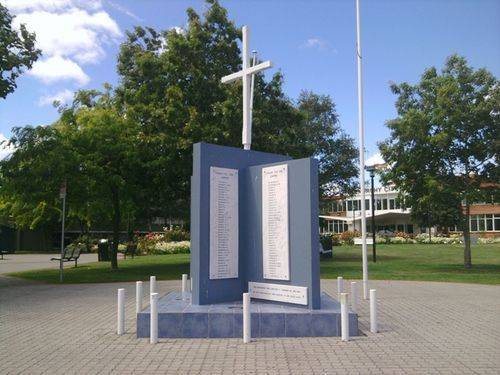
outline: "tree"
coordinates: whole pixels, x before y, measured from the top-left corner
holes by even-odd
[[[211,0],[203,18],[190,8],[187,12],[188,20],[185,30],[174,29],[163,31],[139,27],[127,34],[127,41],[121,45],[117,68],[122,81],[117,91],[118,101],[128,116],[139,124],[148,141],[148,147],[144,152],[151,161],[149,179],[153,182],[149,206],[161,216],[187,216],[189,204],[189,177],[191,173],[192,145],[199,141],[241,147],[242,91],[240,82],[226,86],[220,83],[221,77],[241,69],[240,51],[237,43],[241,36],[240,30],[227,17],[227,12],[216,0]],[[299,98],[298,107],[282,93],[283,76],[277,72],[268,83],[261,74],[256,76],[255,83],[253,121],[253,149],[285,154],[295,157],[317,156],[320,161],[320,178],[323,185],[333,187],[332,181],[336,183],[336,189],[341,191],[354,186],[356,158],[352,141],[340,131],[334,105],[330,98],[306,94]]]
[[[13,92],[17,86],[16,80],[25,68],[30,69],[41,53],[41,50],[35,48],[35,34],[28,32],[25,25],[21,23],[19,32],[12,29],[12,24],[13,16],[9,13],[7,8],[0,4],[0,93],[0,97],[5,99],[8,94]]]
[[[50,126],[15,128],[9,143],[16,148],[10,157],[0,162],[0,210],[12,218],[19,226],[33,228],[46,224],[50,226],[59,221],[61,213],[59,196],[59,189],[63,182],[67,182],[68,190],[67,200],[68,208],[68,219],[81,222],[88,227],[96,223],[102,225],[111,224],[113,235],[111,267],[117,269],[117,252],[121,225],[125,216],[133,216],[142,209],[142,187],[148,183],[144,178],[141,151],[142,140],[138,125],[117,110],[110,87],[105,92],[82,91],[77,94],[71,107],[61,107],[61,118],[54,124]]]
[[[481,184],[489,181],[494,182],[498,181],[500,112],[500,86],[497,79],[485,69],[475,70],[468,66],[465,59],[454,54],[447,60],[440,74],[435,68],[426,69],[418,84],[412,85],[405,83],[391,86],[392,92],[398,96],[396,106],[398,117],[386,123],[391,132],[389,138],[380,145],[383,156],[391,167],[384,177],[386,181],[393,181],[406,196],[406,200],[412,208],[412,214],[421,222],[431,221],[431,224],[450,225],[460,224],[463,228],[464,236],[464,264],[467,269],[471,267],[469,215],[469,206],[471,202],[482,199]]]

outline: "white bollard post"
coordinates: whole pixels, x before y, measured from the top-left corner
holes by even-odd
[[[188,288],[187,276],[189,276],[186,274],[182,274],[182,294],[186,293]]]
[[[250,297],[249,293],[243,293],[243,342],[248,344],[251,340],[251,324],[250,303]]]
[[[142,304],[143,286],[143,282],[141,281],[137,281],[136,284],[136,313],[140,313],[142,310]]]
[[[193,278],[191,275],[190,282],[190,292],[194,291],[193,290]]]
[[[374,289],[370,289],[370,332],[373,333],[378,333],[377,322],[376,299],[376,290]]]
[[[341,307],[341,335],[342,341],[349,341],[349,325],[348,304],[348,294],[346,293],[341,293],[340,299]]]
[[[150,296],[150,344],[154,344],[158,342],[158,293],[152,293]]]
[[[117,299],[118,303],[117,314],[117,334],[119,335],[123,335],[125,330],[125,289],[121,288],[119,289],[118,290]]]
[[[156,276],[150,276],[150,294],[155,293],[156,293]]]
[[[352,312],[357,312],[357,282],[351,282],[351,309],[354,311]]]
[[[337,279],[338,298],[340,301],[340,296],[344,291],[344,287],[343,278],[342,276],[338,276]]]

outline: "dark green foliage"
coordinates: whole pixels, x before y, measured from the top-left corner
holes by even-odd
[[[21,25],[19,32],[12,29],[12,22],[13,16],[9,13],[7,8],[0,4],[0,98],[5,98],[8,94],[13,92],[17,86],[16,80],[25,68],[30,69],[41,53],[41,50],[35,48],[35,34],[27,31],[25,25]]]
[[[390,138],[381,144],[380,148],[385,159],[391,167],[384,176],[386,181],[392,181],[405,196],[406,204],[412,207],[412,214],[422,225],[457,225],[463,226],[466,238],[465,265],[470,266],[470,247],[468,239],[468,220],[465,220],[462,202],[485,201],[485,195],[490,193],[480,189],[482,183],[499,181],[498,169],[500,142],[500,86],[497,79],[485,69],[473,70],[462,57],[454,55],[447,59],[444,69],[439,73],[435,68],[426,69],[418,84],[412,85],[405,83],[391,86],[392,92],[398,96],[396,104],[398,117],[386,123],[391,132]]]

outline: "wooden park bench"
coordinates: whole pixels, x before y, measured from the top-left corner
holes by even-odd
[[[77,246],[72,249],[68,248],[64,248],[62,259],[61,257],[57,258],[58,257],[51,258],[51,261],[55,261],[53,260],[59,261],[66,262],[74,261],[75,263],[75,269],[77,266],[77,262],[80,256],[81,252],[81,246]]]
[[[0,250],[0,255],[2,260],[4,259],[4,255],[9,253],[7,252],[9,251]]]
[[[124,252],[123,251],[124,259],[126,259],[127,255],[132,256],[133,259],[136,254],[137,246],[135,243],[128,243]]]

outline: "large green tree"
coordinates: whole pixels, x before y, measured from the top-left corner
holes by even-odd
[[[484,199],[481,185],[487,182],[499,182],[498,168],[500,145],[500,86],[498,80],[485,69],[475,70],[469,66],[464,58],[452,54],[447,60],[441,73],[434,67],[426,70],[417,84],[413,85],[406,83],[392,85],[391,89],[398,97],[396,103],[398,117],[387,122],[391,136],[380,145],[383,156],[391,168],[385,173],[385,179],[394,182],[405,196],[415,218],[424,224],[459,225],[463,228],[465,241],[464,258],[465,267],[471,267],[469,208],[471,202]]]
[[[25,68],[29,69],[39,56],[41,51],[35,47],[35,34],[28,32],[24,24],[20,24],[20,31],[12,30],[12,23],[13,17],[5,6],[0,3],[0,98],[4,98],[15,90],[16,86],[16,80]]]
[[[173,29],[162,31],[139,27],[127,34],[127,41],[122,44],[118,60],[118,70],[121,80],[117,93],[120,104],[129,117],[138,123],[148,140],[148,147],[144,151],[151,161],[149,178],[151,182],[150,207],[158,209],[157,216],[188,216],[189,178],[191,172],[192,144],[200,141],[240,147],[242,114],[241,82],[225,85],[220,83],[220,77],[242,69],[238,41],[241,37],[240,29],[228,19],[226,10],[215,0],[211,0],[203,18],[192,9],[187,10],[188,20],[185,29]],[[356,156],[352,140],[341,131],[332,99],[305,92],[295,104],[283,94],[283,76],[277,72],[270,81],[266,81],[263,75],[257,75],[255,81],[253,120],[253,149],[285,154],[295,157],[316,156],[320,162],[320,181],[327,192],[343,192],[355,187],[356,169],[355,164]]]

